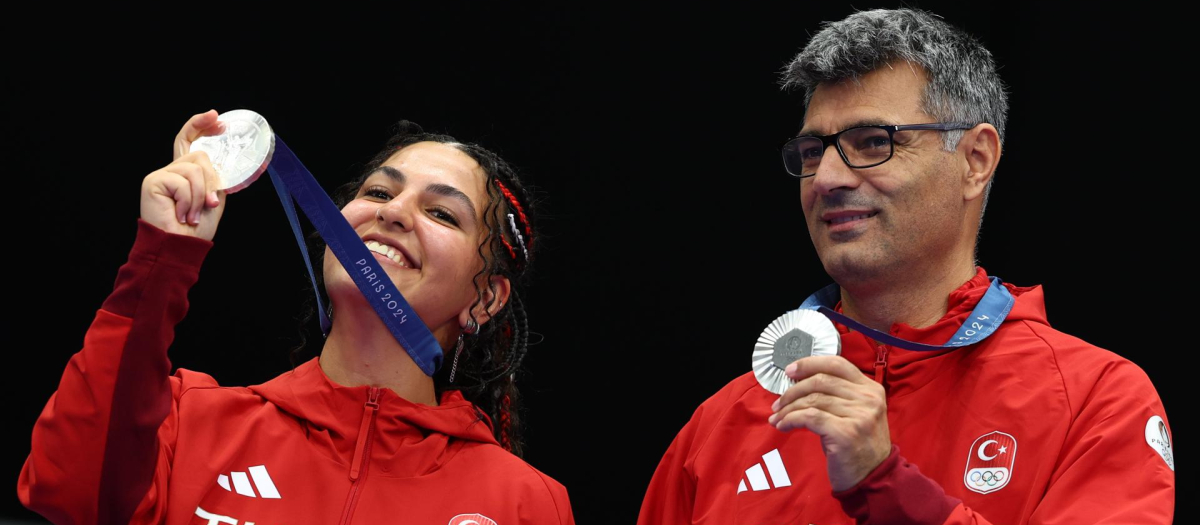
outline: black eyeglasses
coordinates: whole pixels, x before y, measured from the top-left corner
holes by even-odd
[[[852,127],[831,135],[819,136],[802,136],[791,139],[781,148],[785,168],[789,174],[799,178],[804,178],[814,176],[824,154],[831,144],[835,145],[838,153],[850,168],[867,168],[879,165],[890,159],[894,153],[894,134],[899,131],[918,130],[946,131],[972,129],[974,125],[962,123],[929,123],[906,125],[873,125]]]

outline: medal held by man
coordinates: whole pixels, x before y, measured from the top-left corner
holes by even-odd
[[[840,336],[835,326],[825,315],[809,309],[800,309],[785,313],[767,326],[757,340],[752,357],[752,369],[761,387],[780,396],[796,382],[785,374],[786,367],[796,360],[814,355],[839,355],[841,347]]]

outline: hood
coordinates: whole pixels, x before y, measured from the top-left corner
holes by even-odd
[[[397,395],[389,389],[380,388],[379,406],[375,421],[372,462],[382,464],[383,471],[393,476],[416,476],[432,472],[454,456],[463,445],[472,442],[496,444],[490,420],[458,391],[449,391],[442,394],[437,407],[413,403]],[[349,465],[354,453],[371,386],[346,387],[332,382],[321,369],[318,359],[314,359],[264,384],[250,387],[252,391],[268,400],[281,410],[296,418],[304,428],[311,444],[342,464]]]

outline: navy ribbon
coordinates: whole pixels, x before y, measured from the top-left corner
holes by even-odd
[[[425,374],[432,376],[442,365],[443,353],[439,343],[396,288],[357,233],[346,221],[340,211],[287,145],[276,134],[274,156],[267,167],[302,254],[316,295],[322,331],[327,335],[332,325],[317,290],[314,272],[295,209],[297,204],[325,241],[331,250],[395,338]]]
[[[1010,312],[1015,302],[1014,298],[998,277],[989,277],[991,283],[984,296],[958,331],[944,345],[933,345],[909,341],[869,327],[832,309],[840,299],[840,291],[837,284],[832,284],[808,297],[799,308],[816,310],[833,320],[859,332],[874,340],[892,346],[917,351],[934,351],[967,346],[979,342],[994,333]]]

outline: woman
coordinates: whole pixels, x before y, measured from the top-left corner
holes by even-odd
[[[143,180],[138,237],[115,285],[34,429],[33,450],[21,473],[18,491],[23,503],[56,523],[279,524],[312,523],[573,523],[565,488],[519,459],[520,445],[513,414],[516,391],[511,382],[525,349],[525,317],[516,293],[529,265],[534,236],[526,195],[510,167],[489,151],[405,124],[359,179],[336,193],[346,219],[376,256],[377,261],[445,349],[446,368],[434,377],[426,376],[396,342],[335,258],[326,253],[322,272],[334,322],[319,357],[260,386],[223,389],[208,375],[182,370],[170,377],[166,350],[187,308],[186,292],[195,282],[225,206],[224,192],[213,191],[216,176],[204,153],[186,153],[195,138],[223,132],[214,110],[191,118],[176,139],[176,161]]]

